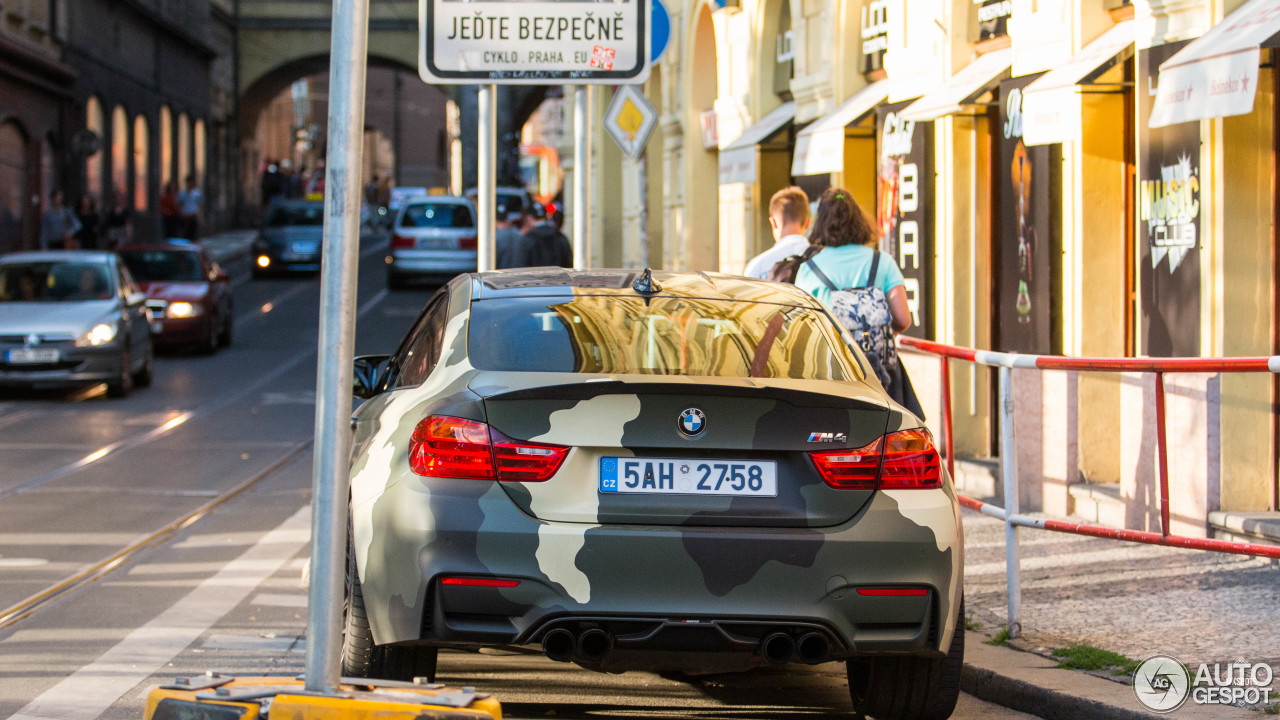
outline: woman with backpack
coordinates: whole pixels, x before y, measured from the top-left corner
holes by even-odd
[[[871,224],[848,190],[830,187],[821,196],[810,235],[811,244],[822,249],[802,264],[797,272],[795,284],[825,303],[858,343],[884,388],[893,399],[922,417],[922,410],[897,355],[894,334],[903,332],[912,325],[902,272],[891,256],[878,250],[878,238]]]

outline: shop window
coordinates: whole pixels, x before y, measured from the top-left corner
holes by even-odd
[[[178,172],[177,179],[180,185],[185,185],[185,180],[191,173],[191,124],[187,113],[181,113],[178,117],[178,126],[177,130],[178,140],[177,157]]]
[[[775,56],[773,92],[785,99],[790,99],[791,95],[790,84],[794,74],[795,36],[792,27],[789,0],[780,0],[777,30],[775,37]]]
[[[160,107],[158,135],[159,139],[160,173],[159,177],[162,190],[173,178],[172,172],[173,166],[173,124],[171,110],[166,104]]]
[[[0,252],[15,250],[24,247],[22,234],[24,217],[27,205],[26,199],[28,179],[27,174],[27,151],[25,138],[20,128],[11,122],[0,124]]]
[[[207,157],[206,156],[207,150],[206,127],[203,119],[197,119],[194,124],[194,130],[193,134],[194,144],[194,170],[197,183],[203,187],[205,179]]]
[[[103,150],[99,150],[86,158],[84,172],[85,170],[86,191],[99,202],[103,199]],[[87,129],[97,135],[100,141],[104,139],[104,121],[102,105],[96,96],[90,96],[87,103],[85,120]]]
[[[135,118],[133,142],[134,180],[133,206],[136,211],[145,211],[149,208],[148,175],[148,166],[149,134],[145,116],[140,115]]]
[[[128,182],[128,163],[129,125],[127,115],[123,107],[117,105],[113,111],[112,117],[111,140],[111,176],[113,197],[129,198],[131,188]]]

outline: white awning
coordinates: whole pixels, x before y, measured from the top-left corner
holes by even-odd
[[[721,149],[719,153],[719,184],[739,183],[754,183],[757,179],[757,146],[767,140],[795,118],[796,106],[794,102],[787,102],[768,114],[762,119],[746,129],[740,136]]]
[[[963,105],[970,103],[1009,73],[1013,58],[1012,48],[1003,48],[979,56],[967,66],[955,74],[941,86],[928,93],[904,109],[900,114],[901,119],[916,121],[930,121],[961,110]]]
[[[1134,23],[1126,20],[1112,27],[1063,64],[1048,72],[1025,88],[1022,97],[1023,138],[1026,145],[1042,145],[1079,139],[1081,113],[1078,95],[1078,86],[1095,78],[1111,66],[1117,57],[1132,50],[1135,38]]]
[[[1188,45],[1160,65],[1157,93],[1149,123],[1152,128],[1203,119],[1246,114],[1252,111],[1258,82],[1261,46],[1280,31],[1280,0],[1250,0],[1198,39]]]
[[[845,130],[847,126],[860,120],[888,98],[891,81],[883,79],[864,87],[831,112],[815,121],[798,133],[791,172],[793,176],[813,175],[843,171]]]

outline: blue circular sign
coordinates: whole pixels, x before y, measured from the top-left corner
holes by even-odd
[[[656,63],[665,51],[670,41],[671,29],[671,22],[669,12],[661,0],[652,0],[650,25],[651,49],[651,62]]]
[[[702,433],[706,426],[706,419],[704,413],[700,410],[696,408],[688,408],[681,413],[678,419],[678,427],[681,433],[687,437],[695,437]]]

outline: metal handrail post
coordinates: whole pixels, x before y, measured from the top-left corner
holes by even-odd
[[[477,166],[477,212],[479,216],[477,252],[477,267],[479,271],[495,270],[496,234],[496,84],[481,84],[478,89]]]
[[[340,687],[341,628],[346,555],[351,396],[360,229],[361,183],[369,0],[333,0],[328,147],[324,206],[323,251],[314,446],[310,576],[305,685],[307,691],[328,692]]]
[[[951,477],[954,484],[955,480],[955,465],[953,427],[953,407],[951,393],[951,376],[948,357],[941,357],[941,386],[943,410],[943,427],[945,436],[944,443],[948,473]]]
[[[1166,398],[1164,376],[1164,372],[1155,372],[1155,381],[1156,401],[1155,405],[1159,480],[1159,494],[1161,525],[1161,531],[1164,536],[1169,536],[1171,532],[1170,523],[1169,477],[1167,451],[1166,424],[1166,409],[1165,404]]]
[[[1020,575],[1020,556],[1017,526],[1012,518],[1020,512],[1020,507],[1017,484],[1016,449],[1013,412],[1012,369],[1009,365],[1002,365],[999,370],[999,401],[1001,417],[999,448],[1005,503],[1006,584],[1007,588],[1007,630],[1010,638],[1021,637],[1020,604],[1021,598]]]
[[[572,218],[573,268],[584,269],[590,265],[590,222],[588,213],[591,163],[590,158],[590,85],[578,85],[573,88],[573,155]]]

